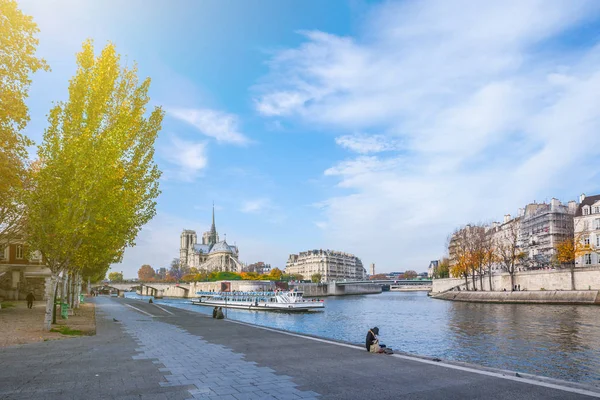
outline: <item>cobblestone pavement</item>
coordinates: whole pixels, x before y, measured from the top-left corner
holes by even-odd
[[[361,347],[294,335],[225,320],[216,320],[199,313],[127,299],[97,297],[97,336],[45,342],[0,349],[0,400],[109,399],[129,400],[244,399],[400,399],[422,400],[440,399],[537,399],[576,400],[600,397],[599,391],[574,384],[552,380],[541,382],[480,370],[475,366],[467,368],[420,361],[414,358],[370,354]]]
[[[255,362],[244,361],[244,354],[234,352],[224,346],[209,343],[201,338],[171,324],[159,321],[122,305],[105,305],[109,310],[106,318],[115,318],[123,324],[125,331],[135,339],[139,347],[135,350],[141,353],[132,357],[137,360],[153,360],[154,363],[164,365],[159,370],[165,373],[166,382],[160,382],[161,387],[178,386],[186,386],[194,399],[216,399],[245,400],[259,399],[263,400],[314,399],[319,395],[315,392],[298,390],[290,376],[276,375],[274,369],[257,366]]]

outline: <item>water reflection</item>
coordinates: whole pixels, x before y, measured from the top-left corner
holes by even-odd
[[[391,347],[411,353],[431,356],[574,381],[598,384],[600,380],[600,329],[599,308],[591,306],[510,305],[457,303],[430,299],[422,292],[387,292],[379,295],[339,297],[327,298],[325,311],[296,314],[287,314],[228,309],[228,318],[256,324],[362,344],[368,328],[375,326],[380,327],[381,341]],[[175,299],[156,300],[156,302],[209,314],[212,308],[192,305],[187,300]]]

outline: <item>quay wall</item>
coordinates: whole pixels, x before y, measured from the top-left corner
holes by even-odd
[[[382,292],[381,286],[377,284],[369,284],[369,283],[350,285],[339,285],[335,283],[303,283],[290,286],[304,292],[304,297],[317,297],[351,295],[377,294]],[[215,282],[194,282],[189,284],[171,285],[164,285],[154,287],[150,284],[145,284],[135,292],[139,293],[137,294],[161,297],[166,297],[189,298],[196,297],[196,293],[200,291],[208,292],[213,291],[217,292],[221,291],[221,281]],[[275,282],[269,281],[241,281],[229,281],[231,291],[267,291],[277,289]]]
[[[578,291],[518,291],[512,292],[508,291],[494,292],[472,291],[451,291],[434,295],[433,297],[437,299],[468,302],[495,303],[521,303],[544,304],[579,304],[600,305],[600,293],[598,290]]]
[[[567,269],[561,269],[557,270],[545,270],[527,271],[519,272],[515,274],[514,284],[521,286],[521,291],[556,290],[571,290],[571,271]],[[600,290],[600,268],[596,267],[578,267],[575,271],[575,290]],[[447,278],[445,279],[434,279],[432,285],[432,294],[443,292],[461,284],[464,291],[465,278]],[[511,290],[511,282],[510,275],[506,272],[492,275],[492,287],[493,291]],[[489,291],[489,276],[483,276],[483,291]],[[476,276],[476,286],[481,291],[479,278]],[[469,277],[469,288],[472,289],[472,279]]]
[[[376,284],[367,284],[339,285],[335,283],[303,283],[298,285],[297,284],[298,289],[303,292],[303,297],[319,297],[332,296],[353,295],[376,294],[383,292],[381,286]]]

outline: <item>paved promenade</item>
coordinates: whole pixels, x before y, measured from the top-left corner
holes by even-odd
[[[215,320],[198,313],[133,300],[99,297],[93,299],[97,304],[97,335],[54,342],[46,342],[0,349],[0,399],[228,399],[233,400],[256,399],[504,399],[589,399],[600,396],[600,392],[590,391],[585,387],[549,380],[535,380],[489,370],[449,364],[403,356],[372,355],[359,347],[295,335],[223,320]]]

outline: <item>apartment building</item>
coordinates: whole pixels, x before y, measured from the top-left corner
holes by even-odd
[[[286,273],[291,274],[300,274],[306,279],[310,279],[313,274],[321,274],[321,282],[328,282],[344,280],[361,280],[365,279],[366,271],[360,259],[352,254],[336,251],[319,249],[321,250],[311,250],[290,255],[286,264]]]

